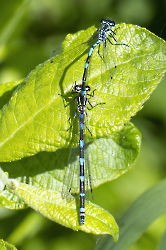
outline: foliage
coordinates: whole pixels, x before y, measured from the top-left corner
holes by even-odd
[[[91,34],[97,30],[93,27],[84,32],[83,31],[74,36],[70,35],[63,44],[63,50],[56,51],[56,56],[52,58],[36,68],[15,91],[10,101],[11,92],[8,94],[8,84],[4,84],[3,89],[6,85],[6,90],[0,90],[6,95],[1,104],[2,106],[6,103],[9,98],[9,103],[2,109],[1,116],[1,161],[5,161],[1,165],[3,169],[9,173],[10,178],[16,178],[20,181],[24,181],[37,187],[56,190],[60,191],[64,173],[63,166],[67,166],[68,152],[70,147],[71,131],[65,131],[69,128],[68,118],[73,116],[75,111],[75,107],[71,106],[65,110],[62,97],[58,95],[60,93],[70,99],[74,97],[71,91],[74,82],[81,83],[82,73],[88,50],[91,44]],[[111,46],[109,51],[111,60],[108,64],[101,64],[102,60],[99,56],[97,49],[94,52],[88,78],[88,84],[92,90],[96,88],[95,97],[91,99],[91,103],[95,103],[106,102],[104,106],[100,106],[88,112],[90,129],[93,135],[90,145],[91,166],[96,161],[92,176],[98,176],[92,181],[95,187],[103,183],[118,177],[132,166],[139,153],[140,141],[140,134],[136,127],[127,122],[142,106],[161,79],[165,72],[165,43],[148,31],[137,26],[121,24],[117,32],[117,40],[130,45],[129,47],[121,46]],[[27,206],[15,196],[11,196],[6,189],[1,196],[3,205],[15,208],[23,208]],[[106,143],[106,140],[113,150],[106,153],[110,154],[108,160],[108,169],[106,169],[104,159],[103,147]],[[103,170],[107,173],[114,173],[108,178],[102,178],[107,174],[100,175]],[[98,162],[101,157],[103,163],[99,166]],[[96,148],[98,153],[96,158],[94,159]],[[55,153],[45,152],[45,151],[56,151]],[[100,167],[104,167],[101,172]]]

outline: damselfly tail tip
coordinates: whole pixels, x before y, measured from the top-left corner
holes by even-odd
[[[81,216],[80,217],[80,224],[81,226],[85,224],[85,217]]]

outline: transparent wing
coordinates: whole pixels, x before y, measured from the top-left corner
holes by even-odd
[[[93,199],[92,181],[90,168],[89,153],[88,146],[90,145],[88,144],[89,140],[88,139],[91,134],[91,132],[89,128],[89,123],[87,111],[85,113],[85,117],[84,134],[84,157],[85,161],[84,168],[85,187],[85,196],[86,200],[89,200],[89,189],[90,191]]]
[[[79,157],[78,152],[79,154],[79,149],[78,147],[76,148],[71,148],[69,155],[68,167],[66,167],[65,171],[65,175],[64,179],[63,184],[61,195],[63,199],[66,199],[69,203],[71,200],[71,195],[74,195],[79,192]]]
[[[72,35],[68,35],[65,39],[61,46],[58,47],[52,51],[50,60],[49,60],[52,65],[56,64],[57,70],[56,75],[61,73],[61,67],[63,71],[65,66],[70,68],[73,73],[74,82],[75,81],[80,82],[81,80],[80,75],[80,71],[76,70],[78,68],[81,67],[80,63],[82,63],[82,68],[86,67],[85,66],[85,59],[87,54],[88,54],[90,47],[94,44],[97,39],[96,32],[94,32],[94,29],[90,29],[89,30],[87,38],[85,38],[85,31],[82,31]],[[67,85],[68,87],[69,83],[70,82],[66,82],[64,78],[63,81],[63,86]],[[93,34],[89,31],[93,30]],[[58,73],[58,69],[60,72]],[[77,66],[78,63],[78,67]]]
[[[88,49],[97,41],[98,37],[98,32],[96,31],[91,34],[87,40],[86,41],[83,34],[83,39],[80,31],[77,36],[77,33],[73,35],[72,40],[72,46],[70,46],[71,41],[69,40],[68,44],[69,44],[68,49],[67,47],[65,53],[67,53],[73,55],[73,51],[74,53],[76,52],[82,50],[82,53],[86,51]],[[51,53],[50,57],[54,57],[60,54],[64,51],[63,44],[54,49]],[[64,39],[66,40],[69,38],[67,37]],[[82,31],[85,32],[87,31]],[[80,48],[81,45],[81,49]]]
[[[79,192],[79,140],[78,121],[78,115],[79,114],[75,113],[74,118],[72,122],[72,126],[71,129],[73,129],[73,137],[71,143],[72,146],[69,153],[68,165],[65,169],[65,174],[63,182],[62,190],[61,195],[62,198],[67,200],[69,203],[71,200],[71,195],[77,195],[75,194]]]
[[[124,65],[121,64],[121,59],[124,54],[125,49],[127,51],[129,46],[121,41],[118,40],[119,34],[118,36],[118,32],[117,31],[117,35],[114,40],[112,36],[108,36],[108,37],[104,44],[103,42],[100,49],[101,51],[102,58],[101,62],[102,78],[102,82],[104,83],[104,87],[105,91],[112,93],[116,95],[120,93],[121,91],[121,84],[123,85],[123,83],[121,80],[124,74],[120,74],[119,73],[117,77],[117,72],[120,72]],[[117,82],[118,80],[120,84],[121,83],[118,88],[117,87]],[[114,80],[114,77],[116,73],[116,80]]]
[[[72,147],[70,151],[69,156],[68,167],[66,167],[65,171],[65,175],[61,194],[62,198],[67,200],[69,203],[71,200],[71,195],[75,195],[80,192],[80,173],[79,154],[79,132],[75,134],[74,143],[76,147]],[[92,198],[93,196],[92,187],[92,183],[90,169],[89,155],[87,139],[88,138],[87,133],[89,133],[88,129],[85,129],[84,130],[84,140],[85,144],[84,149],[84,156],[85,162],[84,167],[85,187],[85,191],[86,199],[89,200],[89,190],[91,190]],[[85,123],[86,128],[88,128],[88,123],[86,119],[87,118],[85,115]]]
[[[116,61],[115,54],[115,49],[116,45],[113,44],[113,45],[108,42],[108,40],[106,40],[106,43],[102,43],[99,49],[99,55],[101,58],[101,74],[102,80],[104,87],[104,89],[108,89],[109,87],[109,91],[113,92],[114,91],[113,84],[114,80],[114,76],[116,73],[117,59]]]
[[[92,181],[90,167],[89,155],[88,144],[85,144],[85,167],[84,171],[85,177],[85,196],[87,201],[89,201],[89,190],[91,193],[93,199]]]

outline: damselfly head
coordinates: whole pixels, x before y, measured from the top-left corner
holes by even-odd
[[[102,19],[101,22],[102,25],[106,25],[106,24],[113,27],[117,24],[112,20],[108,19]]]

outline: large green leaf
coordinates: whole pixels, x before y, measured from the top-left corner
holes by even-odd
[[[101,208],[89,202],[89,204],[86,204],[86,223],[82,226],[79,225],[78,214],[78,210],[76,206],[76,201],[73,197],[71,202],[69,206],[66,200],[62,200],[61,193],[49,190],[45,190],[41,189],[22,183],[16,185],[15,181],[13,185],[13,180],[9,180],[7,187],[8,190],[16,195],[27,204],[37,211],[39,212],[48,218],[54,221],[70,228],[74,230],[80,230],[84,231],[88,233],[101,234],[111,234],[117,243],[118,237],[118,227],[116,223],[114,218],[109,213],[105,211]]]
[[[36,69],[30,73],[23,83],[17,88],[10,101],[2,110],[2,116],[0,122],[0,161],[11,161],[35,154],[40,151],[53,151],[68,146],[69,144],[72,131],[67,131],[69,126],[68,121],[69,117],[73,117],[75,111],[74,104],[65,108],[63,104],[63,99],[59,94],[65,95],[73,97],[71,93],[72,87],[75,81],[80,85],[85,62],[90,45],[94,43],[91,38],[96,29],[94,26],[85,31],[81,31],[76,34],[67,36],[63,44],[63,51],[58,51],[57,56],[36,67]],[[98,52],[98,48],[95,48],[91,61],[87,81],[92,90],[97,89],[95,92],[95,97],[90,99],[92,104],[105,102],[105,105],[99,105],[88,112],[89,122],[90,129],[94,138],[107,137],[123,128],[125,122],[129,121],[131,116],[135,115],[138,110],[140,110],[143,104],[157,85],[165,73],[166,63],[166,47],[164,41],[145,29],[132,25],[121,24],[116,27],[120,27],[117,31],[117,40],[130,46],[120,45],[112,45],[107,42],[107,52],[103,60]]]
[[[68,131],[69,125],[68,119],[73,118],[76,108],[76,103],[73,103],[65,109],[64,104],[64,96],[68,101],[77,96],[71,91],[75,81],[81,85],[83,71],[85,62],[89,48],[94,42],[92,39],[92,35],[96,30],[94,26],[85,31],[81,31],[76,34],[67,36],[63,44],[62,49],[55,52],[56,56],[36,67],[16,90],[8,103],[2,108],[0,123],[0,158],[2,168],[9,173],[10,178],[16,178],[39,188],[41,193],[49,189],[55,190],[57,192],[61,192],[64,175],[64,169],[67,165],[69,153],[69,148],[73,145],[71,139],[75,125]],[[133,164],[138,156],[140,147],[140,133],[132,124],[126,123],[142,106],[165,73],[166,59],[166,49],[165,42],[148,31],[137,26],[121,24],[116,37],[118,41],[130,45],[112,45],[107,42],[107,50],[102,58],[102,52],[104,48],[95,48],[91,59],[87,77],[87,83],[91,88],[92,91],[96,89],[95,96],[90,98],[91,104],[104,103],[88,111],[89,127],[92,133],[92,137],[88,132],[87,136],[91,137],[89,148],[93,187],[97,186],[105,182],[116,178],[128,170]],[[11,195],[7,190],[1,192],[0,199],[1,206],[12,208],[24,208],[24,202],[20,203],[18,197],[22,200],[28,203],[23,197]],[[42,208],[35,197],[32,206],[37,202],[38,208],[33,207],[41,212]],[[74,214],[70,213],[68,218],[72,220]],[[42,151],[54,151],[53,153]],[[69,203],[66,207],[71,207]],[[74,122],[78,122],[75,118]]]
[[[115,134],[110,136],[110,138],[101,138],[95,141],[89,145],[89,158],[91,169],[91,176],[92,180],[93,188],[98,186],[103,183],[114,179],[118,177],[130,169],[139,155],[141,140],[140,131],[130,123],[127,123],[123,129]],[[1,163],[1,167],[2,167],[4,171],[8,172],[11,178],[17,178],[18,181],[22,181],[34,186],[57,191],[61,192],[65,171],[68,161],[69,149],[61,149],[53,153],[49,152],[41,152],[33,156],[24,158],[21,160],[9,163]],[[17,196],[13,196],[6,190],[0,193],[0,205],[12,209],[19,209],[24,208],[23,202],[19,200]]]

